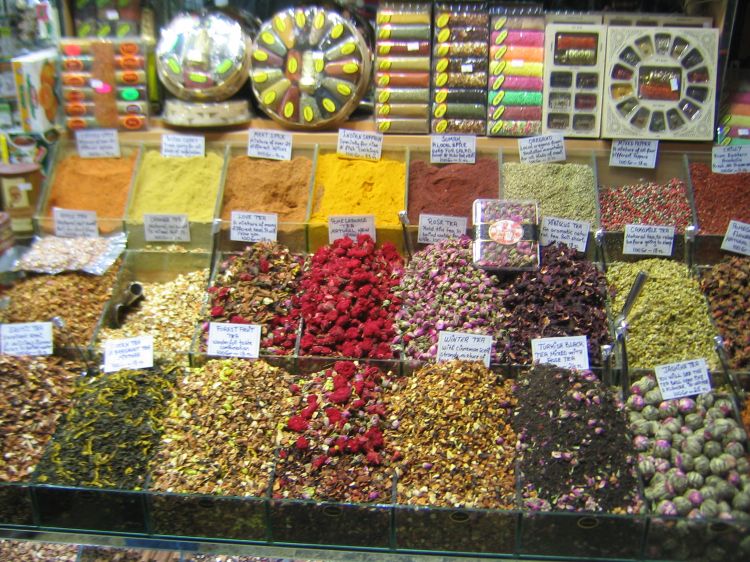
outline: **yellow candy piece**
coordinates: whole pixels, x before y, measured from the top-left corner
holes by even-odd
[[[329,112],[333,113],[336,109],[336,106],[334,102],[330,99],[328,98],[324,98],[322,102],[323,107]]]
[[[337,87],[337,91],[342,95],[347,96],[351,95],[352,91],[352,90],[348,85],[344,84],[338,84]]]

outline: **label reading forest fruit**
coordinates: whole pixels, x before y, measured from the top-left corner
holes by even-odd
[[[30,322],[28,323],[16,323],[0,324],[0,353],[13,356],[30,355],[52,355],[53,349],[52,322]]]
[[[126,369],[143,369],[153,367],[153,337],[149,335],[145,335],[129,338],[113,339],[104,341],[104,364],[103,368],[104,372],[108,373]]]
[[[707,365],[704,358],[655,366],[655,373],[662,396],[665,401],[709,392],[711,387]]]
[[[440,331],[438,340],[437,361],[441,362],[455,359],[469,361],[481,361],[488,367],[490,366],[491,354],[494,342],[492,336],[460,332]]]
[[[546,363],[569,369],[579,369],[584,370],[589,368],[588,345],[586,336],[572,336],[568,337],[537,338],[531,340],[532,350],[532,354],[534,363]]]
[[[474,164],[476,160],[476,136],[472,135],[431,135],[431,142],[430,162],[434,164],[446,164],[457,163]]]
[[[222,356],[248,358],[259,358],[261,330],[260,325],[252,324],[219,323],[210,322],[209,327],[207,354],[211,356]]]

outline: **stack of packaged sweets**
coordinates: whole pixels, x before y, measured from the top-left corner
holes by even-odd
[[[382,2],[378,8],[377,19],[375,117],[378,130],[384,133],[424,134],[429,132],[430,96],[430,49],[431,27],[431,2]]]
[[[541,134],[542,124],[545,22],[541,9],[492,7],[491,12],[490,57],[488,87],[488,122],[487,135],[492,136],[529,136]]]
[[[487,117],[486,88],[488,73],[489,27],[489,14],[485,2],[468,3],[437,3],[434,12],[434,36],[432,76],[433,96],[431,130],[438,133],[475,134],[486,135]]]

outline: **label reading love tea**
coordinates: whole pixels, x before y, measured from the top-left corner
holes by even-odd
[[[540,235],[540,241],[541,245],[545,246],[554,242],[563,243],[574,248],[580,252],[585,252],[586,250],[590,228],[590,222],[572,220],[545,216],[542,220]]]
[[[721,245],[721,249],[741,254],[750,256],[750,224],[734,220],[731,220]]]
[[[28,323],[18,323],[0,324],[0,353],[15,356],[30,355],[34,356],[43,355],[52,355],[53,349],[52,322],[30,322]]]
[[[255,129],[250,129],[248,135],[248,148],[247,153],[249,157],[270,159],[282,161],[286,161],[291,160],[293,139],[292,134],[287,132]]]
[[[456,359],[470,361],[482,361],[488,368],[490,363],[493,340],[491,336],[459,332],[440,331],[438,340],[437,361],[441,362]]]
[[[104,364],[103,368],[104,372],[108,373],[126,369],[143,369],[153,367],[153,337],[149,335],[145,335],[129,338],[113,339],[104,341]]]
[[[355,240],[359,234],[368,234],[374,241],[376,238],[376,232],[374,219],[374,215],[342,215],[338,216],[329,216],[328,219],[329,244],[333,244],[334,241],[341,238],[348,237]]]
[[[566,159],[565,145],[563,135],[559,134],[550,134],[518,139],[519,158],[522,163],[536,163],[562,161]]]
[[[431,135],[431,141],[430,162],[434,164],[442,164],[459,163],[474,164],[476,160],[476,136],[470,135]]]
[[[107,157],[118,158],[121,156],[118,131],[115,129],[89,129],[85,130],[77,130],[75,133],[76,144],[78,155],[82,158],[103,158]]]
[[[625,225],[625,231],[623,243],[623,254],[638,255],[647,255],[667,257],[672,255],[675,228],[670,226],[663,226],[632,224]]]
[[[188,218],[186,214],[143,214],[144,226],[144,234],[146,242],[190,242],[190,230]]]
[[[165,157],[188,157],[205,156],[205,137],[198,135],[164,134],[162,138],[161,154]]]
[[[664,400],[677,399],[711,391],[711,387],[707,365],[704,358],[655,366],[655,373],[660,391]]]
[[[428,244],[432,244],[448,238],[456,238],[466,234],[467,224],[467,219],[463,217],[444,216],[440,215],[419,214],[418,243]]]
[[[209,327],[207,354],[211,356],[223,356],[247,358],[259,358],[261,326],[254,324],[215,323],[210,322]]]
[[[531,340],[533,363],[546,363],[569,369],[589,369],[589,362],[587,340],[587,336],[573,336],[567,337],[536,338]]]
[[[257,213],[232,211],[231,216],[230,239],[233,241],[252,242],[269,241],[276,241],[277,237],[278,215],[274,213]]]
[[[712,171],[715,173],[728,174],[750,172],[750,145],[743,145],[731,146],[714,146],[712,149]]]
[[[379,133],[372,133],[356,131],[344,129],[340,129],[338,134],[337,151],[338,155],[354,158],[358,158],[375,161],[380,160],[382,152],[383,135]]]
[[[53,210],[53,217],[56,236],[73,238],[78,237],[85,237],[90,238],[99,236],[96,211],[71,210],[54,207]]]
[[[658,152],[658,140],[613,140],[611,148],[609,165],[612,167],[624,167],[645,168],[652,169],[656,167],[656,163]]]

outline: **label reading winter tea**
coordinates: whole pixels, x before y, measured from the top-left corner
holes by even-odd
[[[440,331],[438,340],[437,361],[441,362],[456,359],[468,361],[482,361],[488,368],[490,363],[493,340],[492,336],[458,332]]]

